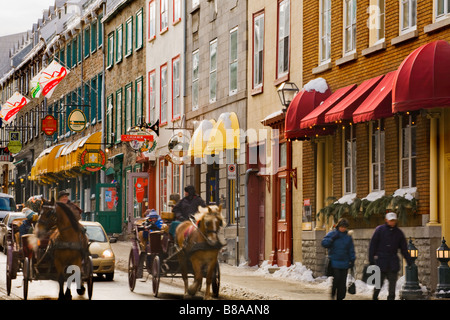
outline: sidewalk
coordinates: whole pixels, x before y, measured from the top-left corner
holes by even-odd
[[[235,299],[246,300],[330,300],[331,278],[314,279],[310,276],[298,276],[298,268],[303,268],[303,271],[308,269],[299,265],[288,268],[281,268],[279,272],[272,274],[269,273],[267,268],[248,267],[242,266],[238,267],[223,263],[220,264],[220,297],[231,300]],[[111,244],[116,257],[116,269],[127,272],[128,263],[128,259],[131,247],[131,243],[126,241],[119,241]],[[370,300],[370,295],[366,292],[359,294],[357,288],[357,294],[353,295],[347,294],[345,300]],[[182,287],[182,282],[179,278],[178,284]],[[170,279],[171,283],[177,283]],[[287,273],[291,273],[290,277]],[[163,277],[160,281],[164,281]],[[191,284],[192,279],[189,279]]]

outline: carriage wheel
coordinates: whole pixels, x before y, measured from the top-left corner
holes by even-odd
[[[220,270],[219,261],[217,261],[213,277],[212,286],[213,297],[216,298],[218,298],[219,294],[220,284]]]
[[[30,271],[31,263],[28,257],[27,256],[24,260],[23,267],[23,288],[24,300],[27,300],[28,292],[28,287],[30,276]]]
[[[161,271],[160,257],[157,255],[155,255],[153,259],[152,266],[152,283],[153,293],[155,297],[157,297],[159,289],[160,279],[160,269]]]
[[[11,292],[12,282],[12,250],[8,250],[7,255],[6,274],[7,293],[8,297],[9,296]]]
[[[128,264],[128,281],[130,290],[133,291],[135,287],[137,274],[137,269],[138,265],[136,264],[139,262],[135,261],[135,257],[133,249],[131,249],[130,252]]]
[[[90,301],[92,299],[93,291],[93,263],[92,256],[89,256],[88,264],[88,268],[89,268],[87,284],[88,288],[88,297]]]

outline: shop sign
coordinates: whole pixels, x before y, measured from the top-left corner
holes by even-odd
[[[80,158],[81,170],[85,170],[91,172],[96,172],[105,168],[104,166],[106,163],[106,156],[104,152],[100,149],[90,150],[86,149],[81,153]]]
[[[19,153],[22,149],[22,145],[20,137],[20,132],[10,132],[10,140],[7,146],[11,154],[15,154]]]
[[[42,130],[47,136],[51,136],[52,135],[57,131],[57,120],[52,115],[48,115],[43,119],[42,120]]]
[[[148,153],[152,152],[156,147],[157,143],[155,133],[152,131],[146,130],[148,131],[134,131],[130,134],[121,136],[121,141],[129,142],[131,148],[136,151]]]
[[[68,126],[71,131],[80,132],[84,130],[86,128],[87,120],[85,115],[84,112],[79,109],[74,109],[70,114],[68,118]]]

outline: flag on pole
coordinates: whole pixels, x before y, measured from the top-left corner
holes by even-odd
[[[42,92],[42,87],[39,81],[40,78],[42,74],[42,72],[41,72],[38,74],[30,81],[31,93],[32,98],[39,98]]]
[[[48,98],[50,98],[54,91],[56,87],[64,78],[69,72],[67,69],[54,60],[52,63],[43,70],[39,80],[42,90],[42,95]]]
[[[1,108],[0,112],[0,116],[3,120],[3,122],[7,124],[11,123],[14,119],[19,110],[25,106],[30,100],[25,97],[18,92],[15,92],[13,96],[9,99],[6,102]]]

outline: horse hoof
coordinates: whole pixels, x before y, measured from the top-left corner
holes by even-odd
[[[86,290],[87,289],[83,286],[82,285],[81,289],[77,289],[78,296],[79,295],[84,295],[84,294]]]

